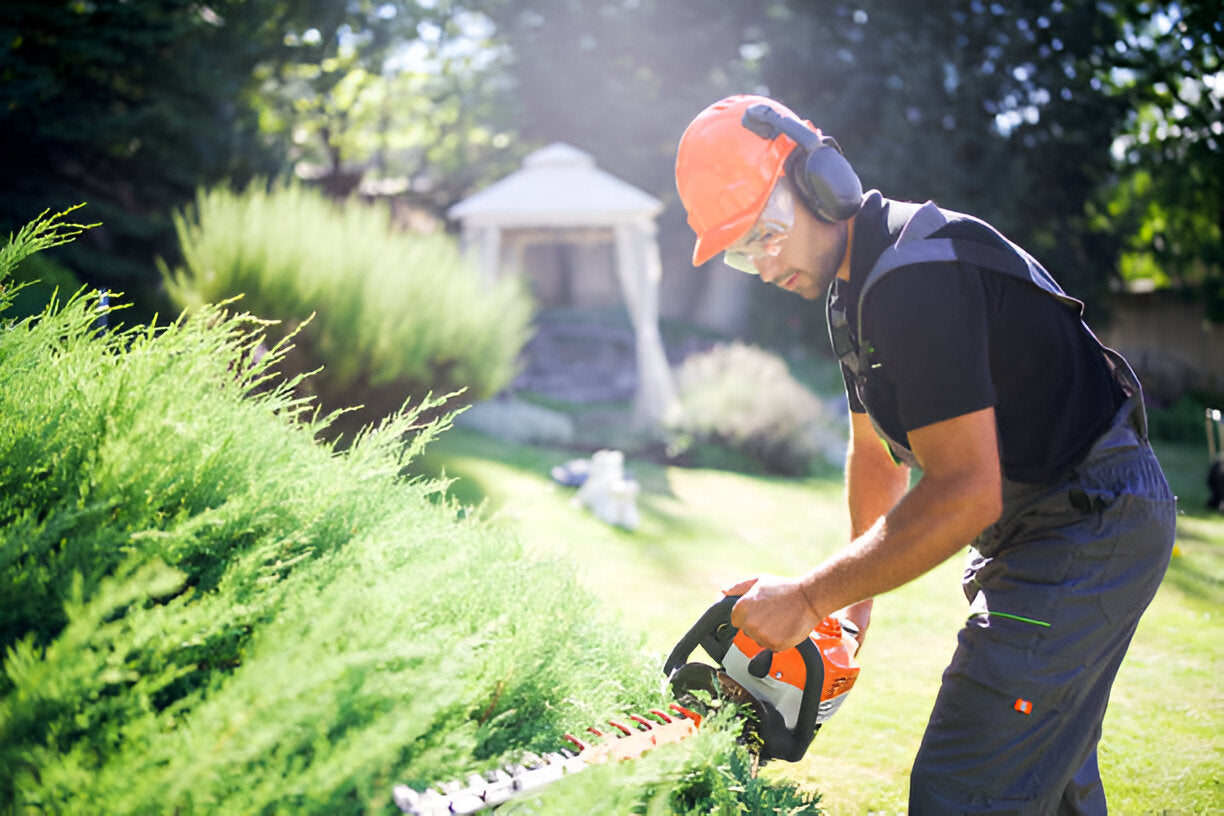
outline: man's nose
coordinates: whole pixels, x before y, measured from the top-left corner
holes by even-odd
[[[768,255],[763,255],[754,258],[754,263],[761,279],[767,283],[773,284],[785,269],[785,267],[776,256]]]

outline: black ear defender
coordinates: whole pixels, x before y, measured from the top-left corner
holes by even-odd
[[[764,139],[773,140],[783,133],[795,141],[803,151],[794,151],[787,161],[786,169],[800,198],[816,217],[827,222],[845,221],[858,212],[863,196],[861,182],[834,139],[814,132],[797,119],[782,114],[765,104],[750,106],[743,114],[742,125]]]

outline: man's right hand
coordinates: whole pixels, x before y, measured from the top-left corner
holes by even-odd
[[[803,641],[823,618],[809,603],[803,592],[799,580],[769,575],[762,575],[738,583],[724,590],[724,595],[742,595],[731,612],[731,623],[764,648],[777,652],[791,648]]]

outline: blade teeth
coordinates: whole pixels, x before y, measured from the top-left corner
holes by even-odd
[[[393,786],[393,799],[396,805],[403,811],[408,811],[415,807],[420,798],[420,794],[406,785],[401,784]]]
[[[584,755],[592,746],[567,734],[565,739],[579,750],[578,754],[566,747],[541,755],[531,752],[525,753],[517,763],[484,772],[469,774],[466,785],[459,781],[449,781],[418,792],[405,785],[393,786],[393,799],[401,811],[416,816],[443,816],[474,813],[501,805],[521,792],[533,790],[586,767],[592,761],[603,761]],[[658,721],[630,714],[631,726],[615,721],[608,721],[613,730],[606,732],[591,727],[588,732],[604,739],[602,746],[614,745],[622,740],[640,739],[658,728],[662,733],[686,720],[691,721],[689,734],[700,725],[701,717],[676,704],[671,704],[669,713],[654,708],[649,711]],[[651,746],[656,745],[656,737],[647,737]]]
[[[462,792],[453,796],[450,802],[450,813],[455,814],[472,814],[486,809],[489,805],[483,797],[471,792]]]
[[[417,816],[445,816],[453,812],[450,808],[450,799],[433,789],[428,789],[418,792],[404,785],[398,785],[393,790],[393,798],[396,804],[403,812]]]
[[[515,794],[515,784],[513,776],[503,769],[496,769],[486,773],[487,785],[484,792],[485,802],[491,807],[508,801]]]

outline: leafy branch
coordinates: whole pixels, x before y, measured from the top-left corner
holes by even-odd
[[[52,215],[48,215],[49,209],[42,212],[37,218],[20,229],[15,235],[11,234],[8,243],[0,249],[0,281],[8,277],[21,261],[35,253],[67,243],[85,230],[98,226],[100,222],[89,224],[82,224],[63,220],[74,211],[83,207],[85,203],[80,203]]]

